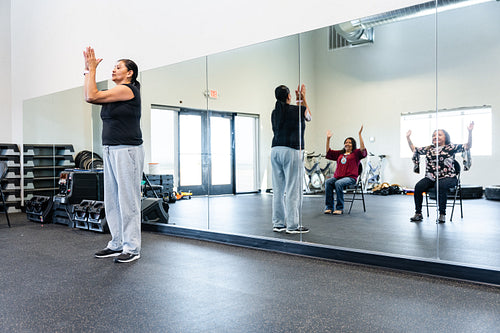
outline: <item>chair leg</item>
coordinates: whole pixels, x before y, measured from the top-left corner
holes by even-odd
[[[462,190],[460,185],[459,188],[459,199],[460,203],[461,217],[463,220],[463,212],[462,197]]]
[[[3,207],[6,217],[9,228],[11,227],[10,220],[8,214],[8,209],[5,200],[4,194],[2,190],[0,189],[1,198],[2,198]]]
[[[349,215],[350,213],[355,199],[356,191],[357,190],[354,190],[353,195],[350,202],[350,207],[348,213]]]
[[[11,225],[8,213],[9,212],[5,211],[6,216],[9,229],[11,226]]]
[[[348,211],[348,214],[350,214],[353,205],[355,200],[361,200],[363,204],[363,208],[364,212],[366,212],[366,208],[364,196],[363,189],[361,185],[359,190],[357,188],[353,190],[353,195],[351,199],[349,200],[350,202],[350,207]],[[360,199],[356,199],[356,194],[360,194],[362,198]],[[359,191],[361,192],[358,192]]]
[[[425,192],[426,208],[427,213],[427,217],[429,217],[429,209],[428,198],[428,194],[429,193]]]
[[[365,213],[366,211],[366,209],[364,195],[362,185],[361,187],[361,192],[363,207]]]
[[[453,217],[454,210],[457,196],[457,195],[456,191],[458,190],[455,190],[454,199],[453,201],[451,214],[450,218],[450,222],[452,221]]]
[[[453,215],[454,210],[457,199],[457,195],[458,196],[459,204],[460,205],[461,217],[463,220],[463,207],[462,194],[461,187],[462,186],[458,185],[455,191],[455,193],[452,207],[452,211],[450,219],[450,221],[452,221]]]

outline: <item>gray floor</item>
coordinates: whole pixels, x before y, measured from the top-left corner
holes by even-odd
[[[0,268],[0,331],[5,332],[497,332],[500,325],[500,288],[484,286],[288,255],[172,237],[143,232],[142,259],[129,264],[114,264],[111,259],[95,259],[91,255],[106,244],[109,235],[80,230],[57,224],[44,225],[26,221],[24,214],[13,214],[13,228],[7,228],[4,217],[0,213]]]

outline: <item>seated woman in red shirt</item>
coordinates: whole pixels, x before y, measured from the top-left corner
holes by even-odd
[[[326,158],[328,159],[337,161],[337,166],[333,177],[326,180],[325,191],[325,214],[332,214],[339,215],[343,213],[344,205],[344,195],[343,191],[347,186],[355,184],[358,174],[359,164],[361,160],[367,156],[367,152],[361,134],[363,129],[362,125],[359,134],[360,147],[358,150],[355,139],[351,137],[346,138],[344,142],[344,148],[341,150],[330,150],[330,140],[332,136],[332,132],[328,130],[327,132],[326,151]],[[334,197],[333,192],[334,188],[337,195],[337,203],[333,211],[334,201]]]

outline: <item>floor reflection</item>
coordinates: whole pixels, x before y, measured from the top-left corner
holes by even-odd
[[[351,214],[336,216],[323,214],[324,199],[322,195],[304,196],[302,220],[304,225],[311,229],[310,233],[302,235],[302,241],[348,248],[365,250],[420,258],[437,259],[472,265],[480,265],[500,268],[500,225],[497,221],[500,211],[500,202],[483,199],[474,199],[464,200],[464,218],[460,219],[460,212],[456,210],[452,222],[448,221],[444,224],[436,224],[436,210],[432,208],[430,215],[418,224],[408,221],[413,212],[413,197],[402,195],[381,196],[371,195],[366,196],[367,211],[363,213],[362,202],[355,202]],[[170,205],[170,221],[179,226],[204,229],[208,228],[215,231],[299,241],[301,236],[276,233],[272,231],[271,222],[272,194],[247,194],[246,195],[205,197],[179,201]]]

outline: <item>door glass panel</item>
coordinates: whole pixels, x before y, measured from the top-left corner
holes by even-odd
[[[211,176],[212,185],[217,185],[230,184],[231,182],[232,168],[231,129],[231,121],[229,118],[213,116],[210,119],[210,126],[211,162]]]
[[[180,186],[202,185],[202,167],[201,122],[201,116],[195,115],[181,115],[179,117],[179,134],[180,138],[179,142],[180,170]]]
[[[172,110],[158,109],[151,109],[151,160],[153,164],[149,164],[149,173],[166,174],[174,175],[174,185],[176,182],[175,163],[176,140],[176,118],[177,112]]]
[[[253,192],[258,190],[258,145],[258,118],[251,116],[241,116],[239,115],[235,117],[235,153],[236,175],[236,193]]]

